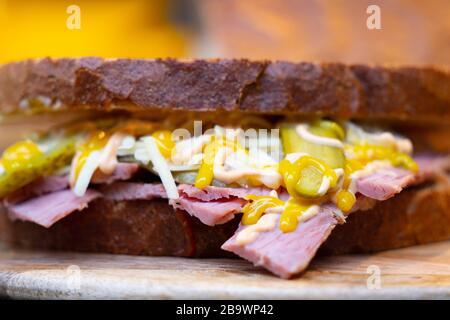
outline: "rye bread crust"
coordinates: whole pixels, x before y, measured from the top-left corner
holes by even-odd
[[[4,208],[0,209],[0,238],[13,245],[23,248],[32,248],[107,253],[138,255],[199,257],[222,257],[230,254],[220,249],[221,245],[234,234],[240,218],[236,218],[227,224],[209,227],[182,211],[176,211],[164,200],[115,202],[99,199],[81,212],[75,213],[56,223],[49,230],[29,222],[9,221]],[[375,208],[351,214],[344,225],[338,225],[321,249],[321,254],[335,254],[378,251],[450,239],[450,187],[437,185],[424,188],[411,188],[391,199],[377,204]]]
[[[36,111],[61,109],[76,110],[82,109],[105,110],[120,109],[133,111],[140,110],[148,111],[163,110],[247,112],[265,114],[294,114],[304,116],[323,115],[344,118],[362,118],[366,120],[399,120],[403,121],[450,124],[450,74],[449,70],[430,67],[417,68],[411,67],[389,67],[358,65],[347,65],[336,63],[301,63],[237,60],[208,60],[180,61],[171,59],[155,60],[83,58],[77,59],[48,59],[28,60],[0,66],[0,113],[9,113],[32,109]]]

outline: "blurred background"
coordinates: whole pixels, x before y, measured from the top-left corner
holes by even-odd
[[[31,1],[0,0],[0,63],[33,57],[91,56],[116,57],[241,57],[257,59],[276,59],[326,61],[340,61],[352,63],[450,64],[450,0],[239,0],[132,0],[128,1],[84,0],[59,1],[55,0]],[[368,30],[366,22],[370,14],[366,12],[369,5],[378,5],[381,11],[381,29]]]

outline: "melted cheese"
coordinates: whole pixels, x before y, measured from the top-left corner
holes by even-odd
[[[97,169],[99,165],[101,156],[101,151],[93,151],[88,156],[84,165],[81,169],[76,180],[75,184],[73,188],[73,192],[79,197],[83,196],[86,192],[91,180],[93,175]]]
[[[160,152],[158,147],[153,137],[147,137],[149,136],[143,138],[144,144],[146,148],[147,154],[151,161],[153,165],[154,169],[158,174],[161,180],[166,192],[169,199],[178,199],[179,195],[177,187],[174,179],[170,170],[167,162]]]

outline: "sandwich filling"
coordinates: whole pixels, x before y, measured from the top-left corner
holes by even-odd
[[[281,121],[269,132],[265,119],[253,119],[245,122],[259,123],[257,128],[212,125],[204,132],[199,133],[184,126],[176,129],[161,122],[137,120],[130,117],[77,122],[34,135],[7,148],[0,159],[0,195],[12,219],[31,221],[47,228],[68,215],[84,208],[101,196],[112,201],[150,200],[154,198],[166,198],[174,208],[183,210],[210,226],[225,223],[240,215],[241,223],[234,236],[221,247],[286,278],[303,271],[336,224],[343,223],[350,212],[372,208],[377,202],[386,200],[419,180],[421,170],[414,158],[412,142],[405,137],[388,131],[356,124],[322,119],[295,122]]]

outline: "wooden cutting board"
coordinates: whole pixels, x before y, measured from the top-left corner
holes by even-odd
[[[88,299],[104,298],[109,299],[307,299],[368,299],[372,298],[391,299],[395,298],[408,299],[450,299],[450,241],[434,244],[389,251],[368,255],[352,255],[317,258],[306,273],[301,277],[291,280],[278,279],[262,269],[253,267],[244,260],[214,259],[193,259],[154,257],[121,256],[94,254],[31,252],[2,249],[0,255],[0,295],[13,298]]]

